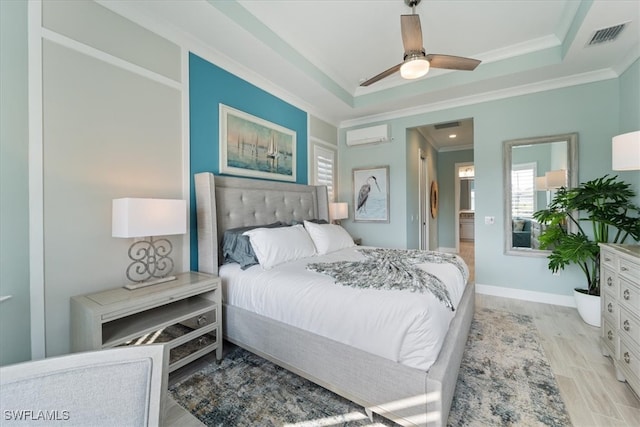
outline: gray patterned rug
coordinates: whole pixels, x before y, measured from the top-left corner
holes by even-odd
[[[553,374],[538,340],[537,332],[529,316],[479,308],[475,314],[463,360],[449,419],[449,426],[570,426],[571,424]],[[371,425],[362,408],[314,384],[240,348],[232,347],[226,354],[221,364],[211,364],[171,387],[170,392],[175,400],[208,426],[276,426],[293,425],[297,427],[318,426],[358,426]],[[374,420],[378,426],[395,425],[377,415]]]

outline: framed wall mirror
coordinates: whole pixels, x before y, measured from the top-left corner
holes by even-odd
[[[545,227],[533,219],[533,213],[548,206],[558,188],[563,186],[570,188],[576,186],[578,169],[577,158],[578,133],[503,141],[503,165],[505,212],[504,230],[505,254],[527,256],[547,256],[549,251],[540,249],[538,237]]]

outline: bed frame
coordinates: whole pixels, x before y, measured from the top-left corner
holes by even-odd
[[[446,426],[461,361],[474,311],[475,286],[468,283],[437,360],[427,372],[409,367],[283,323],[223,303],[223,329],[225,339],[262,357],[364,407],[370,417],[372,411],[405,426]],[[226,229],[243,226],[266,224],[276,221],[290,222],[316,218],[328,220],[328,201],[325,187],[217,176],[210,173],[195,174],[198,242],[198,267],[200,271],[217,275],[219,263],[219,243]]]

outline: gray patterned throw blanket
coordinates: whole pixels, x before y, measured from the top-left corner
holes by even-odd
[[[461,271],[465,284],[468,279],[468,271],[463,261],[457,255],[431,251],[375,248],[357,249],[367,258],[360,261],[341,261],[325,263],[313,263],[306,265],[308,270],[328,275],[335,279],[336,283],[345,286],[367,289],[406,290],[423,293],[430,292],[447,307],[454,311],[455,309],[446,286],[438,277],[418,267],[417,264],[428,262],[433,263],[451,263]]]

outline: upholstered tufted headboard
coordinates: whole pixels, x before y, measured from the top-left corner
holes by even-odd
[[[231,228],[253,225],[262,225],[280,221],[287,223],[309,219],[322,219],[329,220],[327,191],[325,186],[313,186],[243,178],[215,176],[209,172],[195,174],[198,245],[198,270],[216,275],[220,264],[219,249],[224,231]]]

